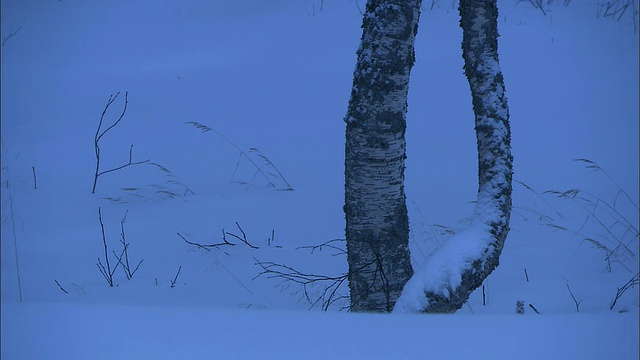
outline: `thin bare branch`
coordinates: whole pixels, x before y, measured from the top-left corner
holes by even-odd
[[[98,210],[99,216],[99,221],[101,229],[102,240],[104,248],[105,258],[106,267],[102,264],[100,258],[98,258],[98,267],[108,283],[113,288],[113,276],[112,278],[113,273],[111,270],[109,259],[109,255],[104,228],[104,224],[103,224],[101,212],[101,208],[99,206]]]
[[[346,251],[344,248],[346,239],[341,239],[333,239],[321,244],[317,245],[301,246],[296,248],[296,250],[303,249],[310,249],[312,255],[316,250],[321,251],[325,248],[332,249],[338,251],[330,255],[334,256],[341,255],[345,255]],[[334,243],[342,243],[342,245],[337,247]]]
[[[61,290],[62,291],[65,293],[67,293],[69,292],[65,290],[60,284],[57,280],[54,280],[55,282]]]
[[[4,38],[1,45],[4,46],[7,41],[12,37],[16,35],[21,29],[21,27],[20,27],[15,31],[10,30],[10,31],[9,35]]]
[[[187,244],[195,246],[199,248],[201,248],[207,251],[210,251],[210,248],[218,248],[221,246],[235,246],[235,244],[228,242],[224,236],[224,230],[223,232],[223,241],[222,243],[212,244],[202,244],[189,241],[181,234],[178,231],[177,235],[181,237]]]
[[[171,286],[169,287],[174,288],[177,282],[178,277],[180,273],[181,269],[182,266],[179,266],[179,268],[174,278],[171,282]]]
[[[103,131],[97,138],[99,142],[100,138],[117,125],[123,118],[126,112],[128,104],[128,92],[125,92],[125,100],[123,110],[117,121]],[[108,108],[118,96],[119,92],[114,96],[112,100],[111,97],[105,108],[101,117],[101,119],[100,126],[102,123],[102,119]]]
[[[576,311],[579,312],[579,307],[582,301],[583,300],[577,301],[576,299],[570,288],[569,284],[567,282],[566,286],[574,302],[576,307]]]
[[[238,239],[253,249],[259,249],[259,247],[253,245],[248,242],[247,239],[245,232],[242,229],[238,223],[239,222],[235,222],[235,223],[237,226],[242,235],[242,237],[239,236],[235,234],[228,232],[226,232],[227,235],[232,236]]]
[[[634,275],[627,283],[620,288],[618,288],[616,294],[614,298],[611,302],[610,305],[610,309],[612,310],[616,304],[618,299],[630,288],[635,287],[635,286],[640,284],[640,272]]]
[[[327,276],[301,272],[289,266],[272,262],[262,262],[254,258],[256,265],[260,266],[263,270],[253,279],[264,276],[270,279],[274,278],[283,280],[286,282],[292,282],[301,285],[304,293],[305,298],[310,304],[310,309],[320,304],[323,311],[326,311],[333,304],[337,301],[347,297],[337,295],[340,288],[348,278],[348,274],[344,274],[337,276]],[[310,293],[312,284],[320,283],[325,284],[319,294],[313,295]]]

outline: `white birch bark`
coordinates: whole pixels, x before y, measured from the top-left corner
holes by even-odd
[[[412,274],[408,244],[408,219],[405,200],[404,185],[405,136],[408,86],[410,71],[414,61],[414,43],[420,11],[421,0],[368,0],[363,22],[363,31],[348,110],[346,117],[345,176],[345,205],[347,250],[349,267],[349,285],[352,311],[391,311],[406,282]]]
[[[455,312],[468,300],[470,295],[498,265],[500,255],[509,230],[512,186],[512,160],[510,140],[509,114],[503,80],[499,65],[497,49],[497,20],[498,14],[496,0],[461,0],[459,6],[463,36],[462,50],[465,62],[464,69],[470,85],[475,116],[475,126],[477,139],[479,188],[474,217],[469,228],[452,238],[440,249],[433,254],[406,285],[394,311],[399,312]]]

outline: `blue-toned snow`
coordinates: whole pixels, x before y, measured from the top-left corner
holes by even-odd
[[[325,0],[132,2],[2,0],[2,89],[1,359],[324,359],[328,358],[401,359],[568,359],[638,359],[638,287],[628,290],[609,311],[615,292],[638,272],[638,239],[598,209],[598,218],[613,226],[610,235],[578,203],[542,194],[545,190],[581,189],[604,199],[638,229],[638,212],[606,175],[572,159],[589,158],[603,168],[638,204],[638,38],[629,12],[618,21],[597,16],[596,4],[576,1],[546,7],[546,16],[526,2],[500,0],[499,53],[510,108],[515,177],[540,194],[515,182],[511,229],[498,268],[455,315],[373,315],[338,312],[347,302],[339,297],[326,313],[312,307],[299,285],[261,276],[256,261],[281,263],[307,273],[338,276],[348,270],[341,240],[321,249],[301,248],[344,237],[343,199],[344,121],[361,30],[361,1]],[[416,63],[412,72],[408,113],[406,182],[411,228],[411,248],[416,270],[435,249],[449,246],[450,230],[464,229],[474,210],[477,188],[477,156],[469,87],[462,70],[458,13],[451,1],[440,1],[433,11],[425,1],[416,43]],[[121,252],[120,223],[124,214],[130,264],[145,259],[130,281],[118,267],[110,289],[95,263],[105,257],[97,214],[100,206],[110,251]],[[101,171],[127,164],[132,143],[132,160],[158,163],[132,166],[99,177],[96,194],[91,194],[95,165],[94,134],[108,98],[121,92],[104,117],[108,125],[119,117],[128,91],[128,109],[121,123],[101,138]],[[236,245],[204,250],[185,243],[220,244],[223,231],[242,237],[242,230],[253,249],[228,233],[225,238]],[[614,252],[608,272],[605,252],[570,231],[594,238]],[[307,287],[311,301],[321,295],[322,283]],[[525,301],[525,315],[514,314],[517,300]],[[19,263],[22,303],[18,289],[16,259]],[[553,231],[545,222],[570,229]],[[204,132],[190,121],[216,130]],[[347,296],[346,282],[336,294]]]

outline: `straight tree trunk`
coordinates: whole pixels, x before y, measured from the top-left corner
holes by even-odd
[[[414,43],[420,11],[421,0],[368,0],[362,26],[363,32],[348,110],[346,117],[345,174],[345,204],[347,251],[349,268],[350,310],[358,311],[388,312],[392,310],[406,282],[413,274],[408,245],[408,219],[404,189],[405,136],[408,86],[410,71],[414,62]]]
[[[397,303],[395,312],[455,312],[467,301],[470,295],[498,265],[500,256],[509,230],[512,186],[512,163],[509,115],[503,79],[498,60],[497,23],[498,13],[496,0],[460,0],[459,7],[463,32],[462,46],[465,72],[471,90],[477,140],[479,189],[475,211],[470,227],[452,238],[430,257],[420,269],[420,273],[409,281]]]

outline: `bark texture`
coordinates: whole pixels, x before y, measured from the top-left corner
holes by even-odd
[[[459,6],[463,36],[462,46],[465,72],[471,90],[477,139],[479,188],[474,217],[469,228],[456,235],[428,259],[418,275],[410,280],[397,304],[395,312],[419,312],[442,313],[454,312],[463,306],[471,294],[497,266],[509,229],[512,187],[512,163],[509,115],[503,80],[499,65],[498,54],[497,9],[496,0],[461,0]],[[455,265],[451,265],[451,259],[456,259]]]
[[[462,48],[463,52],[465,74],[470,86],[475,117],[478,157],[478,177],[479,183],[477,204],[474,219],[489,226],[493,240],[476,261],[462,273],[462,283],[447,299],[441,296],[430,298],[428,312],[452,312],[461,308],[470,295],[499,264],[499,258],[509,231],[511,205],[513,162],[511,151],[511,138],[509,120],[509,113],[503,78],[499,65],[498,52],[498,32],[497,27],[498,11],[496,0],[461,0],[459,6],[463,36]]]
[[[346,117],[345,172],[345,205],[347,250],[349,267],[349,282],[351,306],[352,311],[390,312],[406,281],[413,275],[408,245],[408,219],[404,189],[405,132],[409,75],[414,62],[414,43],[420,11],[421,0],[368,0],[362,26],[363,30],[354,77],[352,92]]]

